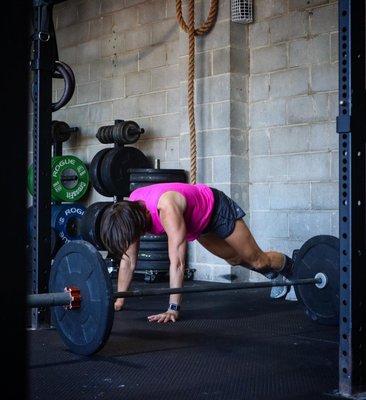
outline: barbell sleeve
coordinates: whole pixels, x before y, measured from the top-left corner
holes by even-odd
[[[47,293],[35,294],[31,294],[27,296],[27,305],[30,307],[53,306],[65,306],[69,305],[72,300],[71,294],[68,292],[60,292],[58,293]]]

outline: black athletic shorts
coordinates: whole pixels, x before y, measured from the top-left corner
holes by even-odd
[[[236,219],[237,220],[242,218],[246,215],[239,205],[226,195],[226,194],[219,190],[214,188],[210,188],[213,192],[214,196],[214,206],[210,221],[208,225],[202,233],[204,234],[210,232],[214,233],[218,236],[223,239],[227,237],[234,231]]]

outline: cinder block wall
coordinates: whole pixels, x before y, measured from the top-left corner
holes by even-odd
[[[250,56],[249,117],[250,123],[250,194],[251,228],[261,247],[269,249],[276,249],[290,253],[310,237],[319,234],[329,234],[338,235],[338,153],[338,136],[335,129],[335,121],[337,110],[338,60],[337,27],[337,3],[333,1],[277,0],[255,0],[256,23],[249,26]]]
[[[240,204],[248,213],[246,219],[263,249],[273,248],[289,252],[307,238],[318,233],[337,233],[337,137],[334,124],[337,98],[337,30],[336,3],[328,1],[278,0],[255,0],[255,22],[249,26],[230,22],[230,0],[221,0],[216,26],[210,34],[196,39],[196,121],[198,136],[198,180],[223,190]],[[65,153],[75,154],[88,163],[103,146],[94,138],[99,126],[113,123],[114,119],[133,119],[146,129],[146,133],[137,145],[151,159],[160,158],[162,168],[189,168],[188,124],[186,99],[187,35],[178,28],[175,16],[175,0],[73,0],[55,6],[55,21],[60,58],[72,67],[76,75],[77,87],[72,101],[63,109],[55,113],[53,119],[64,120],[80,129],[80,133],[65,145]],[[197,243],[189,248],[189,265],[196,268],[196,279],[222,280],[221,276],[231,272],[230,266],[207,252]],[[196,0],[197,25],[207,16],[209,0]],[[92,190],[86,204],[104,199]],[[60,96],[61,82],[56,81],[53,95],[55,99]],[[244,280],[255,277],[240,269]]]

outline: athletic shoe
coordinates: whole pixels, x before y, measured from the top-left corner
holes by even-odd
[[[286,296],[289,290],[289,287],[285,286],[276,286],[271,288],[270,297],[276,299],[282,298],[282,297]],[[284,276],[280,275],[278,277],[274,279],[274,282],[279,283],[279,284],[286,281],[286,279]]]
[[[285,298],[285,300],[290,301],[297,301],[297,299],[295,291],[293,286],[291,286],[291,287],[287,294]]]

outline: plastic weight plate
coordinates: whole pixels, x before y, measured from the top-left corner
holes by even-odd
[[[69,310],[62,306],[51,307],[52,321],[63,341],[73,353],[84,355],[90,355],[100,350],[105,344],[110,334],[114,317],[112,284],[104,261],[101,255],[90,243],[83,241],[74,241],[64,245],[58,252],[51,267],[49,285],[50,292],[63,292],[65,287],[74,286],[81,290],[81,307]]]
[[[67,243],[74,240],[82,240],[81,229],[81,225],[86,209],[83,205],[75,203],[71,204],[53,205],[51,213],[51,225],[55,230],[58,237],[62,242]]]
[[[113,149],[110,148],[107,148],[100,150],[93,158],[90,164],[89,171],[92,184],[95,190],[99,193],[104,196],[109,196],[109,194],[108,190],[104,187],[101,176],[101,166],[103,159],[106,155],[106,154]]]

